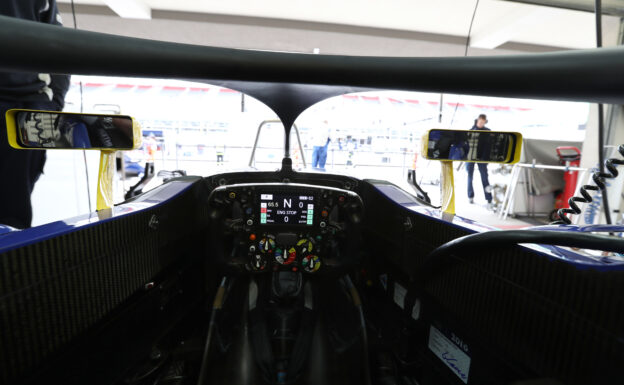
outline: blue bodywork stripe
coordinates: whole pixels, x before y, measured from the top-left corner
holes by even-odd
[[[18,231],[7,232],[0,235],[0,253],[19,248],[63,235],[120,218],[122,216],[135,214],[147,209],[154,208],[164,204],[182,194],[201,178],[193,181],[179,180],[171,181],[155,188],[143,194],[133,201],[116,206],[112,208],[75,217],[66,220],[58,221]]]

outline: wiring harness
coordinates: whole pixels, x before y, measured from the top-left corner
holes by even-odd
[[[577,203],[590,203],[594,200],[588,191],[600,191],[604,192],[606,189],[606,184],[605,179],[611,179],[616,178],[619,174],[617,167],[619,165],[624,165],[624,159],[614,158],[610,158],[605,161],[605,167],[608,172],[603,172],[597,171],[592,174],[592,179],[595,185],[583,185],[580,189],[581,197],[575,196],[571,197],[568,201],[570,208],[563,208],[558,210],[559,221],[554,222],[554,224],[571,224],[571,221],[566,214],[581,214],[581,210]],[[618,150],[619,154],[624,158],[624,145],[619,145]]]

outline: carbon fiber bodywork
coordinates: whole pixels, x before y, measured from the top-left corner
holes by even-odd
[[[205,253],[205,244],[196,242],[207,227],[207,210],[197,209],[199,191],[204,189],[203,183],[194,183],[191,187],[162,203],[93,225],[75,228],[61,235],[4,252],[0,256],[0,331],[0,379],[0,383],[15,383],[36,374],[43,364],[51,360],[106,321],[132,297],[146,291],[147,286],[158,286],[172,271]]]

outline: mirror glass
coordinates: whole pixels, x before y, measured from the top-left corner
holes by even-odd
[[[449,130],[435,129],[429,131],[425,158],[436,160],[449,160],[475,162],[498,162],[507,163],[513,160],[517,138],[515,133],[505,132],[482,131],[468,130]]]
[[[129,116],[113,115],[100,115],[37,111],[18,111],[15,116],[18,132],[17,137],[23,147],[32,148],[86,149],[133,149],[133,121]]]

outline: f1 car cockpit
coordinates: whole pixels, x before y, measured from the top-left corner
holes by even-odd
[[[348,336],[350,343],[343,342],[343,349],[348,349],[364,334],[362,307],[340,296],[340,290],[331,295],[335,297],[328,301],[328,292],[339,288],[355,290],[353,284],[345,273],[360,265],[361,224],[364,211],[362,199],[354,191],[328,186],[281,182],[283,183],[251,183],[217,186],[208,196],[209,216],[213,221],[209,238],[217,263],[231,273],[229,291],[239,290],[248,291],[245,301],[234,299],[226,305],[233,313],[248,314],[249,334],[253,354],[246,358],[253,369],[256,362],[258,370],[251,370],[243,376],[255,375],[270,382],[288,382],[300,379],[309,369],[312,360],[315,374],[307,379],[322,382],[329,381],[322,373],[335,366],[324,363],[329,357],[314,341],[324,337],[318,333],[322,324],[337,333],[336,325],[344,320],[329,309],[345,307],[344,315],[348,316],[351,331],[346,335],[335,335],[341,340]],[[214,369],[200,371],[200,382],[210,378],[216,382],[223,375]],[[346,358],[362,364],[366,359],[363,354],[351,352]],[[309,354],[315,349],[325,357],[320,361]],[[220,325],[215,322],[215,334],[223,338]],[[227,348],[223,353],[230,353]]]
[[[3,360],[12,370],[3,372],[4,380],[37,383],[49,378],[67,383],[129,384],[210,383],[360,383],[383,384],[442,383],[529,383],[538,377],[542,383],[608,383],[616,374],[622,351],[613,336],[619,328],[618,296],[608,295],[621,287],[620,263],[594,260],[554,247],[517,245],[533,242],[619,249],[622,242],[598,235],[574,234],[566,238],[557,230],[474,233],[474,225],[456,218],[450,223],[435,217],[418,199],[387,182],[289,170],[288,164],[278,172],[224,173],[205,178],[177,177],[112,209],[69,221],[3,235],[2,270],[22,273],[3,282],[4,327],[17,332],[3,335]],[[39,241],[31,242],[31,231],[41,235]]]
[[[62,112],[11,110],[6,114],[8,141],[16,150],[93,149],[101,151],[97,212],[28,229],[0,234],[0,384],[164,385],[169,384],[377,384],[381,385],[474,384],[611,384],[619,381],[624,360],[624,261],[611,255],[589,256],[577,252],[580,248],[612,253],[624,252],[624,239],[608,233],[623,232],[619,226],[585,228],[566,224],[507,231],[492,229],[454,215],[453,161],[517,163],[522,136],[514,132],[431,130],[421,140],[423,156],[442,163],[440,208],[387,181],[292,169],[290,130],[296,117],[317,101],[369,87],[432,90],[621,103],[623,50],[570,52],[516,57],[428,59],[398,58],[354,58],[241,51],[132,39],[30,24],[0,16],[0,38],[0,46],[9,53],[0,67],[19,70],[204,79],[252,94],[275,110],[284,125],[283,161],[277,171],[220,172],[207,176],[173,176],[160,186],[113,205],[111,198],[114,151],[136,148],[141,137],[138,122],[128,116],[81,115],[88,119],[58,119]],[[32,39],[44,41],[39,46],[15,45]],[[597,173],[597,183],[610,176]],[[32,58],[50,57],[46,64]]]

